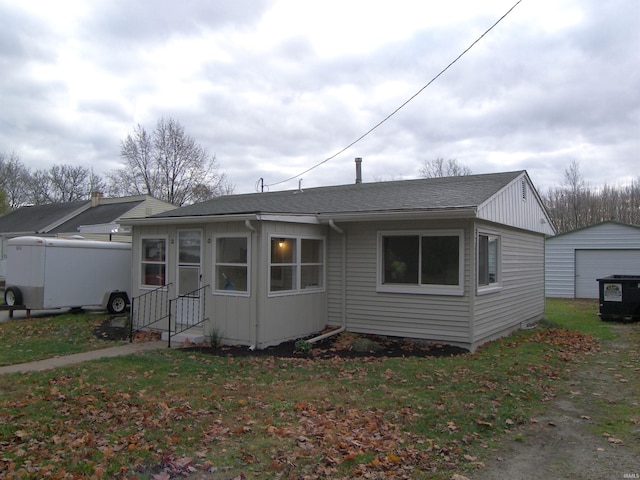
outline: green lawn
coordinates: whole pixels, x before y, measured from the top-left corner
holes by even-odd
[[[140,355],[101,360],[47,372],[0,376],[0,443],[3,447],[0,468],[3,478],[81,478],[166,479],[191,472],[207,472],[205,478],[233,478],[242,474],[249,478],[384,478],[449,479],[455,472],[471,476],[492,446],[540,413],[577,368],[581,368],[597,354],[600,340],[620,335],[618,327],[598,320],[596,302],[549,301],[547,321],[533,330],[523,331],[480,348],[477,353],[448,358],[340,359],[278,359],[258,356],[227,358],[175,349],[165,349]],[[11,340],[5,333],[0,338],[0,348]]]
[[[13,319],[0,323],[0,365],[6,365],[31,361],[103,348],[114,345],[114,342],[107,342],[96,337],[93,333],[93,328],[108,318],[108,314],[101,313],[95,314],[66,314],[43,318],[21,319]]]

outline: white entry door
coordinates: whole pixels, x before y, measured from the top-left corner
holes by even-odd
[[[180,230],[178,233],[178,263],[176,284],[177,286],[178,297],[176,301],[176,322],[184,326],[193,325],[199,322],[201,317],[201,294],[200,290],[202,275],[201,276],[202,267],[201,263],[202,257],[202,232],[199,230]]]

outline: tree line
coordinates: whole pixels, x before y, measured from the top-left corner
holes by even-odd
[[[113,197],[147,194],[178,206],[202,201],[219,196],[233,193],[234,187],[220,169],[215,156],[210,154],[190,136],[186,134],[183,126],[175,120],[161,118],[151,133],[139,124],[120,144],[120,157],[124,166],[100,176],[87,166],[54,165],[50,168],[32,171],[26,167],[15,153],[7,154],[0,153],[0,215],[24,205],[37,205],[88,199],[92,192],[101,192]],[[640,226],[640,181],[635,181],[628,185],[593,187],[585,182],[578,162],[573,161],[564,172],[564,177],[559,185],[541,194],[541,198],[559,234],[609,220]],[[471,169],[454,159],[437,158],[423,161],[419,173],[426,178],[471,175]]]
[[[196,142],[194,138],[187,134],[183,126],[175,120],[161,118],[150,132],[139,124],[120,144],[120,156],[123,166],[108,172],[103,176],[94,172],[92,168],[84,166],[54,165],[47,169],[29,170],[15,152],[8,154],[0,152],[0,215],[24,205],[38,205],[88,199],[92,192],[99,192],[114,197],[147,194],[178,206],[205,200],[233,192],[234,187],[219,166],[216,157]]]
[[[563,233],[606,221],[615,221],[627,224],[640,225],[640,183],[636,180],[627,185],[619,186],[614,186],[606,184],[600,187],[592,187],[585,182],[580,170],[580,164],[574,160],[565,171],[563,181],[560,186],[551,189],[541,197],[556,227],[558,233]]]

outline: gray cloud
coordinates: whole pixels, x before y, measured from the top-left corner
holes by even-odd
[[[15,151],[29,168],[47,168],[54,163],[91,164],[99,174],[118,166],[119,142],[139,123],[152,130],[158,117],[173,117],[184,125],[187,132],[214,154],[239,192],[252,191],[260,176],[270,185],[297,174],[326,159],[359,137],[410,97],[463,50],[500,15],[493,13],[460,15],[460,21],[431,22],[431,11],[425,11],[425,26],[379,41],[387,32],[380,30],[376,45],[353,54],[350,43],[366,37],[367,17],[353,18],[353,38],[344,40],[344,52],[328,54],[319,47],[314,33],[294,28],[301,19],[294,17],[278,31],[279,38],[265,38],[262,28],[276,1],[202,2],[80,2],[69,19],[52,17],[5,0],[0,0],[0,13],[6,26],[0,33],[0,102],[0,152]],[[640,41],[640,5],[634,0],[583,2],[564,1],[523,3],[455,65],[392,118],[344,154],[303,175],[305,186],[351,183],[354,177],[353,157],[364,156],[364,181],[417,177],[421,161],[454,157],[477,173],[526,168],[541,191],[561,183],[564,169],[574,160],[580,161],[585,180],[595,185],[628,181],[640,167],[640,69],[636,51]],[[410,25],[414,12],[408,10],[395,18]],[[271,188],[296,188],[297,180]],[[326,24],[326,36],[338,35],[331,24]],[[468,4],[455,3],[463,12]]]

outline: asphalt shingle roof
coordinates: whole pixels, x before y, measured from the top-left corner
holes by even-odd
[[[204,202],[187,206],[155,215],[154,218],[258,213],[287,214],[323,214],[356,213],[446,209],[478,206],[523,173],[523,171],[501,173],[383,182],[354,184],[274,192],[223,196]]]
[[[88,209],[64,223],[52,230],[50,233],[66,233],[77,232],[80,226],[87,225],[93,225],[108,224],[113,222],[132,209],[143,201],[137,201],[108,204],[101,204]]]
[[[37,206],[23,207],[17,209],[5,215],[0,217],[0,233],[21,232],[41,233],[47,226],[84,206],[90,202],[86,200],[70,202],[50,204]]]

